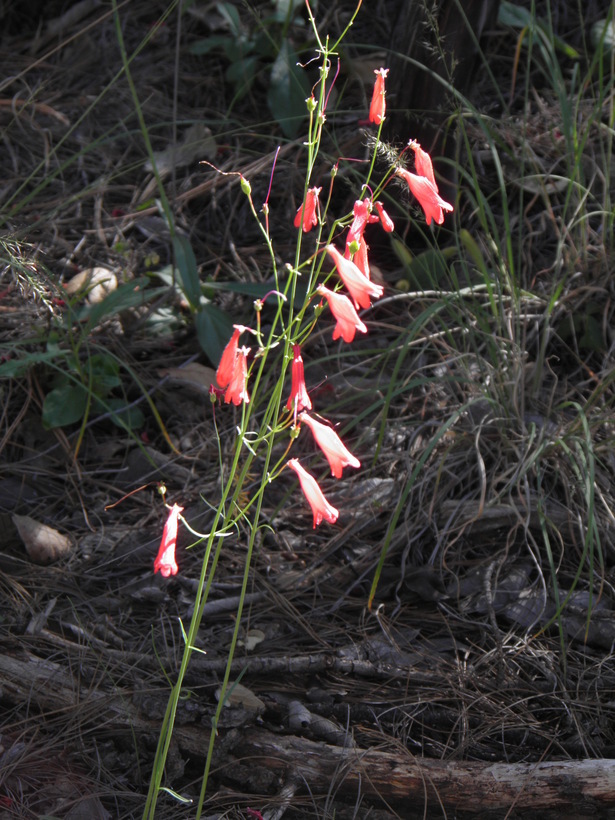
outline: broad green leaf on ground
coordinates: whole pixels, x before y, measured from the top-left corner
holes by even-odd
[[[232,322],[228,315],[211,303],[206,303],[195,316],[195,322],[199,343],[211,362],[217,366],[224,348],[228,342],[233,332]]]
[[[201,297],[201,289],[196,258],[188,237],[176,234],[173,238],[173,245],[176,263],[181,279],[183,292],[191,307],[194,311],[198,309]]]
[[[45,428],[52,428],[63,427],[78,422],[83,418],[87,405],[87,391],[81,384],[70,382],[54,388],[47,394],[43,402],[42,419]]]
[[[132,430],[141,428],[145,420],[143,413],[139,407],[133,406],[127,407],[127,400],[123,398],[111,398],[104,401],[96,400],[94,408],[97,415],[100,414],[110,413],[110,418],[112,422],[123,429],[127,428]]]
[[[297,64],[299,58],[288,42],[284,41],[281,46],[277,57],[272,67],[268,97],[268,104],[272,114],[288,138],[293,139],[304,123],[307,114],[305,100],[310,96],[310,90],[303,71]]]
[[[45,351],[28,353],[19,358],[11,359],[0,364],[0,378],[14,378],[24,376],[33,365],[44,363],[51,363],[57,361],[59,357],[58,351],[56,349]]]

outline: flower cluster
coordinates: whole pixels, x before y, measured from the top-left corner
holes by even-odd
[[[437,224],[442,224],[444,220],[444,211],[452,211],[454,207],[439,196],[438,187],[434,175],[432,163],[428,153],[424,151],[416,141],[410,141],[408,145],[415,153],[415,164],[416,174],[401,168],[397,168],[395,173],[406,181],[410,190],[419,202],[424,211],[427,224],[431,223],[433,218]]]
[[[234,325],[234,332],[223,352],[216,374],[216,380],[220,388],[226,388],[225,397],[225,403],[241,404],[242,402],[249,403],[249,396],[247,388],[247,357],[251,349],[246,346],[239,348],[238,344],[240,335],[247,329],[241,325]]]
[[[332,270],[326,284],[317,283],[307,299],[320,298],[320,307],[326,301],[335,321],[333,340],[353,341],[357,332],[364,334],[368,331],[357,310],[370,308],[373,301],[383,296],[383,286],[371,279],[365,232],[367,225],[377,222],[386,233],[394,232],[394,224],[381,202],[364,194],[370,190],[366,186],[361,198],[354,203],[342,252],[330,238],[317,252],[323,251],[331,262],[339,280],[337,285],[331,285]],[[316,419],[309,411],[313,411],[313,404],[306,385],[301,346],[288,337],[287,350],[292,346],[291,389],[284,409],[292,415],[283,421],[283,427],[292,426],[294,440],[302,427],[307,427],[329,464],[332,476],[341,478],[345,467],[360,468],[360,461],[345,446],[332,426]],[[261,301],[257,301],[258,331],[234,324],[232,335],[223,352],[216,373],[217,388],[213,395],[224,395],[224,401],[237,406],[251,402],[248,387],[250,348],[239,344],[241,335],[247,331],[255,333],[261,345],[260,316]],[[391,170],[394,175],[404,179],[423,209],[427,223],[443,223],[445,211],[452,211],[454,207],[440,197],[430,157],[416,141],[410,141],[407,146],[413,150],[415,158],[415,174],[399,166]],[[285,466],[294,471],[312,511],[314,528],[323,521],[334,524],[340,513],[326,499],[317,481],[301,464],[297,458],[290,458]],[[176,573],[175,550],[178,520],[182,508],[175,504],[170,510],[155,567],[166,577]],[[302,233],[307,233],[318,227],[322,232],[327,214],[321,212],[320,195],[322,187],[307,188],[305,197],[294,218],[294,226]],[[384,121],[386,110],[385,80],[389,70],[381,67],[376,74],[368,122],[380,127]],[[251,197],[251,187],[242,177],[242,190]],[[295,332],[297,324],[289,323]],[[256,356],[263,353],[262,346]]]

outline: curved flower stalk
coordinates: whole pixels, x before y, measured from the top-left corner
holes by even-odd
[[[163,577],[167,577],[178,574],[178,568],[175,555],[178,530],[178,523],[179,515],[183,512],[184,508],[176,504],[174,504],[170,511],[164,526],[162,538],[158,553],[154,563],[154,573],[159,571]]]
[[[333,428],[319,422],[304,412],[299,415],[299,420],[310,428],[316,442],[326,457],[331,468],[332,475],[337,478],[341,478],[344,466],[351,466],[358,469],[361,465],[359,460],[349,452]]]
[[[334,341],[341,337],[344,341],[349,343],[353,341],[357,330],[362,333],[367,333],[367,328],[361,320],[355,310],[349,298],[342,294],[334,292],[321,285],[317,288],[317,292],[328,300],[329,306],[336,320],[336,325],[334,329],[332,337]]]
[[[338,510],[329,503],[322,492],[315,478],[303,468],[298,459],[294,458],[287,461],[287,466],[297,474],[304,494],[313,512],[313,526],[314,530],[324,519],[329,523],[333,524],[337,521],[339,514]]]

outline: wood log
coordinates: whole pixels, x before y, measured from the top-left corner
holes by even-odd
[[[294,736],[277,735],[260,729],[250,729],[244,735],[241,746],[243,764],[253,759],[260,766],[280,772],[295,771],[313,792],[335,790],[337,794],[355,797],[359,792],[367,798],[380,798],[389,803],[405,808],[404,817],[409,818],[408,810],[423,816],[425,809],[469,812],[475,817],[494,812],[503,817],[512,808],[516,812],[539,811],[541,816],[576,817],[615,816],[615,760],[590,760],[511,764],[437,760],[418,758],[403,750],[393,752],[331,746]]]
[[[424,815],[424,810],[466,812],[483,818],[492,813],[503,817],[512,808],[517,813],[540,812],[541,818],[615,817],[615,760],[608,759],[511,764],[417,758],[403,748],[393,751],[328,745],[292,735],[275,734],[263,728],[245,727],[221,734],[216,750],[216,767],[220,779],[240,763],[242,770],[270,771],[281,782],[296,777],[313,793],[335,791],[340,797],[355,800],[359,792],[369,799],[381,799],[400,808],[405,819]],[[14,705],[24,704],[43,715],[36,726],[44,725],[44,715],[64,716],[73,728],[76,720],[99,736],[135,736],[155,743],[160,723],[158,716],[165,706],[169,690],[164,687],[146,693],[152,708],[148,719],[142,705],[135,704],[132,690],[117,687],[112,691],[81,686],[66,667],[28,652],[17,657],[3,652],[0,656],[0,701]],[[209,734],[208,725],[175,725],[174,740],[181,752],[195,760],[204,758]]]

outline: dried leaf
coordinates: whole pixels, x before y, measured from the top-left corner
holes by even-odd
[[[250,690],[239,683],[231,683],[226,693],[224,707],[240,708],[256,714],[262,714],[265,710],[265,703]],[[220,698],[221,690],[217,689],[215,695],[218,701]]]
[[[211,131],[201,123],[194,123],[185,133],[182,140],[163,151],[154,153],[154,160],[160,176],[164,177],[169,175],[175,167],[182,167],[203,159],[213,159],[217,151],[216,143]],[[145,170],[149,172],[153,170],[152,163],[148,160],[145,164]]]
[[[12,519],[24,544],[26,551],[33,562],[40,564],[47,564],[57,560],[71,551],[72,544],[70,539],[53,528],[37,521],[31,517],[14,514]]]
[[[197,389],[209,394],[210,384],[216,385],[215,370],[209,367],[202,365],[197,362],[192,362],[181,368],[167,368],[159,371],[160,376],[167,376],[174,381]]]
[[[70,296],[83,292],[85,293],[85,300],[90,304],[96,304],[102,302],[109,293],[117,289],[118,283],[116,274],[112,271],[104,267],[94,267],[80,272],[68,281],[64,286],[66,293]]]
[[[265,639],[265,633],[259,629],[255,628],[247,631],[244,641],[244,645],[247,652],[251,651],[260,643]]]

